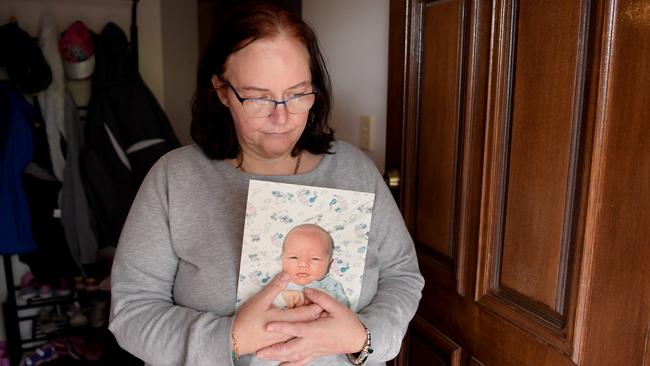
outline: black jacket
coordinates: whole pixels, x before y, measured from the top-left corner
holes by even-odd
[[[101,245],[116,245],[124,222],[132,201],[142,180],[152,165],[165,153],[180,145],[166,116],[151,92],[144,83],[131,56],[126,35],[116,24],[108,23],[97,38],[95,45],[96,64],[92,82],[92,96],[90,101],[86,129],[86,148],[83,154],[81,163],[90,203],[96,219]]]

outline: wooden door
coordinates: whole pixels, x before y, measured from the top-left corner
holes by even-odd
[[[447,0],[441,1],[391,0],[387,168],[401,171],[400,204],[416,244],[426,285],[420,307],[397,363],[401,365],[529,365],[650,366],[650,41],[650,3],[645,0]]]

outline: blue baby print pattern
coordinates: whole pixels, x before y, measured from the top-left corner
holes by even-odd
[[[281,211],[273,213],[271,216],[272,220],[278,221],[285,224],[290,224],[294,222],[294,219],[288,214],[286,210]]]
[[[303,189],[298,192],[298,198],[300,202],[304,205],[308,206],[312,206],[317,202],[318,196],[314,191],[307,189]]]

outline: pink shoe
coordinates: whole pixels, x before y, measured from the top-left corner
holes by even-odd
[[[19,297],[24,300],[27,300],[36,297],[38,294],[37,285],[36,285],[34,277],[32,273],[28,271],[21,278],[20,282],[20,286]]]
[[[59,296],[67,296],[71,294],[72,292],[71,288],[67,279],[63,277],[59,277],[56,282],[55,291],[56,295]]]
[[[39,286],[39,297],[43,299],[49,298],[53,297],[54,293],[54,291],[51,285],[47,284],[44,283]]]

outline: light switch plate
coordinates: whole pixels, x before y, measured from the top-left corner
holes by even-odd
[[[368,115],[362,115],[360,118],[359,143],[359,148],[368,151],[372,151],[373,146],[372,145],[373,130],[374,120],[374,116]]]

